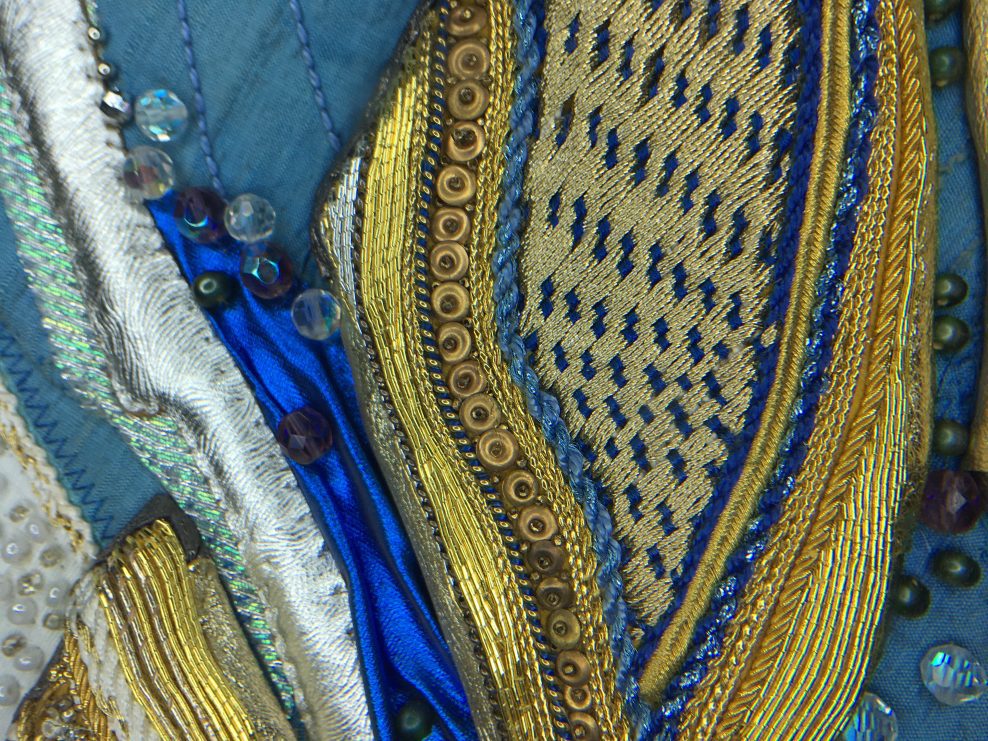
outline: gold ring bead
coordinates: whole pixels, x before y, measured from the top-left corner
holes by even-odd
[[[555,577],[548,577],[540,581],[536,587],[535,592],[536,600],[544,609],[557,610],[569,607],[572,602],[573,593],[569,583]]]
[[[482,42],[472,39],[466,39],[460,41],[452,47],[447,58],[447,69],[452,76],[461,79],[481,79],[490,69],[490,55],[488,50]]]
[[[564,684],[572,687],[585,686],[589,680],[590,672],[589,662],[584,654],[575,650],[564,650],[559,652],[556,662],[557,675]]]
[[[537,541],[532,544],[528,551],[527,558],[530,567],[543,576],[554,575],[563,567],[564,555],[560,547],[555,545],[552,541]]]
[[[592,704],[591,692],[585,687],[574,687],[566,686],[563,690],[563,696],[564,702],[570,710],[579,711],[585,711],[590,709]]]
[[[432,249],[429,256],[430,268],[434,277],[442,281],[456,281],[465,276],[469,266],[469,259],[466,251],[462,244],[447,241],[437,243]]]
[[[431,297],[431,305],[437,316],[443,321],[457,321],[467,316],[470,306],[469,301],[470,297],[468,292],[461,284],[454,282],[444,282],[434,286]]]
[[[562,609],[553,612],[547,622],[549,638],[558,650],[571,649],[578,645],[581,634],[581,626],[575,615],[568,610]]]
[[[474,35],[480,32],[486,26],[488,18],[486,11],[479,7],[460,6],[450,11],[447,23],[447,28],[450,34],[461,37]]]
[[[520,533],[525,539],[533,542],[552,539],[558,531],[556,518],[548,508],[534,504],[522,510],[518,519],[518,526]]]
[[[483,150],[486,143],[486,138],[483,128],[478,124],[472,121],[458,121],[449,127],[444,144],[444,153],[453,161],[462,163],[475,159]]]
[[[435,241],[440,242],[448,241],[457,242],[463,242],[469,232],[470,224],[468,214],[460,207],[444,207],[436,210],[432,218],[431,227],[431,235]]]
[[[600,731],[598,723],[593,716],[583,712],[574,712],[569,715],[569,720],[573,738],[579,741],[598,741],[600,738]]]
[[[505,475],[501,483],[501,493],[505,504],[512,507],[522,507],[534,502],[538,494],[538,484],[535,478],[529,471],[522,469],[516,469]]]
[[[472,349],[472,337],[468,329],[462,324],[458,322],[450,322],[440,326],[437,333],[437,342],[441,356],[446,363],[453,364],[467,359]]]
[[[458,398],[463,399],[486,390],[487,380],[478,363],[472,360],[468,360],[454,366],[449,372],[447,381],[450,391]]]
[[[477,394],[462,401],[459,410],[459,415],[462,423],[468,434],[472,436],[477,436],[497,426],[501,420],[501,411],[493,398],[486,394]]]
[[[473,173],[461,165],[452,164],[446,166],[439,172],[436,182],[436,191],[441,200],[452,206],[462,206],[469,202],[474,196],[476,192],[476,179]]]
[[[504,471],[514,465],[519,455],[519,450],[517,440],[511,432],[501,429],[491,429],[481,435],[476,447],[477,456],[485,467],[494,472]]]
[[[490,99],[489,92],[478,82],[471,80],[463,80],[452,87],[447,97],[447,107],[452,116],[459,119],[477,119],[487,111]]]

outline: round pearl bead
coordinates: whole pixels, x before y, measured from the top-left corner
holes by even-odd
[[[948,46],[933,49],[929,55],[931,78],[934,85],[938,87],[943,87],[959,81],[964,75],[966,62],[963,52],[957,47]]]
[[[226,273],[215,271],[206,271],[197,276],[193,283],[193,292],[194,298],[198,305],[206,309],[212,309],[227,304],[231,299],[235,290],[235,284]]]
[[[933,445],[935,450],[943,456],[961,456],[967,451],[969,439],[968,429],[956,421],[942,419],[935,422],[933,433]]]
[[[44,653],[40,647],[32,645],[19,652],[14,661],[14,665],[17,670],[27,672],[32,672],[40,669],[44,661]]]
[[[970,332],[966,323],[954,317],[945,316],[935,318],[933,325],[933,336],[932,343],[935,350],[950,353],[957,352],[967,343],[970,337]]]
[[[934,286],[934,303],[939,308],[945,308],[957,305],[966,298],[968,291],[967,283],[961,276],[953,273],[945,273],[937,276]]]
[[[8,607],[7,616],[10,622],[15,625],[29,625],[35,622],[37,615],[37,606],[34,600],[30,598],[22,598],[12,604]]]
[[[425,738],[431,733],[434,722],[434,714],[432,708],[419,700],[411,700],[403,705],[398,714],[396,726],[399,738],[403,741],[420,741]]]
[[[18,564],[24,562],[30,555],[31,551],[31,547],[30,543],[23,533],[14,531],[7,538],[0,550],[0,556],[7,564]]]
[[[928,20],[937,21],[958,10],[961,4],[961,0],[925,0],[925,9]]]
[[[8,674],[0,675],[0,706],[9,707],[17,704],[21,698],[21,687],[16,678]]]
[[[963,552],[955,550],[945,550],[935,554],[932,560],[932,570],[940,579],[951,586],[967,588],[976,585],[981,577],[981,567],[975,560]]]
[[[913,576],[903,575],[895,578],[892,583],[890,593],[891,608],[897,613],[907,618],[918,618],[925,614],[929,607],[930,601],[930,594],[928,588]]]

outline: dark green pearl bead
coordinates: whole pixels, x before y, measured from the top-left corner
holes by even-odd
[[[937,276],[934,286],[934,302],[936,307],[945,308],[957,305],[966,298],[968,291],[968,285],[961,276],[953,273],[945,273]]]
[[[403,741],[422,741],[431,733],[434,722],[434,713],[430,706],[418,700],[409,700],[399,711],[396,724],[398,736]]]
[[[961,0],[925,0],[925,9],[927,17],[933,21],[937,21],[958,10],[961,4]]]
[[[222,272],[214,271],[206,271],[195,278],[193,285],[193,293],[196,301],[202,308],[211,309],[220,306],[229,302],[235,289],[235,285],[228,275]]]
[[[908,618],[918,618],[925,614],[929,607],[930,601],[930,594],[928,588],[914,576],[902,575],[895,578],[892,583],[890,593],[891,608],[898,614]]]
[[[969,328],[964,322],[954,317],[942,316],[935,319],[933,325],[933,336],[932,343],[935,350],[949,353],[958,351],[966,344],[970,336]]]
[[[937,453],[946,456],[960,456],[967,452],[969,437],[968,429],[956,421],[940,419],[935,422],[933,432],[933,446]]]
[[[963,552],[955,550],[945,550],[935,554],[932,561],[933,572],[944,582],[954,587],[971,587],[979,582],[981,575],[981,567],[975,560]]]
[[[966,61],[963,53],[958,47],[940,47],[931,51],[929,56],[931,77],[934,85],[938,87],[943,87],[958,81],[964,76]]]

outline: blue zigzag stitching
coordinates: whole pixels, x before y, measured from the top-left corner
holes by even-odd
[[[821,61],[819,48],[820,14],[818,3],[811,0],[797,0],[795,9],[800,32],[799,56],[797,61],[800,89],[796,106],[795,137],[779,245],[772,267],[774,289],[768,301],[760,332],[753,341],[758,368],[751,390],[751,401],[744,415],[744,423],[715,483],[710,500],[697,518],[689,547],[673,580],[674,595],[670,605],[656,625],[648,629],[640,644],[634,672],[638,674],[653,653],[663,634],[685,598],[687,588],[705,551],[706,544],[743,469],[775,378],[779,343],[763,344],[761,340],[767,329],[783,321],[789,305],[794,261],[798,249],[811,161],[813,157],[820,89]]]
[[[67,438],[61,435],[58,430],[60,423],[51,413],[51,406],[44,398],[42,391],[32,380],[35,369],[22,353],[14,338],[7,334],[5,329],[0,325],[0,366],[16,392],[19,404],[26,413],[22,415],[32,433],[56,463],[56,470],[73,504],[82,509],[99,543],[106,543],[112,535],[109,531],[113,521],[112,516],[105,512],[105,500],[96,495],[94,483],[89,479],[86,467],[77,454],[66,451]]]
[[[615,656],[617,689],[625,694],[627,712],[635,728],[640,728],[646,720],[647,710],[639,698],[637,680],[629,673],[635,650],[628,631],[629,609],[623,597],[622,548],[613,536],[613,525],[610,513],[599,501],[597,485],[585,472],[584,459],[561,417],[559,403],[552,395],[542,390],[539,377],[529,363],[524,343],[519,331],[519,295],[516,257],[520,247],[520,234],[528,216],[522,193],[529,138],[537,128],[538,84],[537,73],[544,57],[545,35],[543,27],[544,11],[542,0],[523,0],[517,3],[513,19],[517,40],[516,56],[519,70],[514,89],[515,97],[509,116],[510,133],[505,148],[506,167],[503,182],[503,197],[498,211],[497,244],[493,259],[495,311],[499,344],[508,364],[509,374],[525,395],[529,413],[541,423],[543,434],[553,446],[559,464],[567,477],[591,531],[598,564],[597,579],[602,597],[604,618],[609,630],[611,649]]]
[[[562,420],[557,400],[541,388],[540,380],[529,362],[520,331],[517,261],[521,231],[528,215],[522,192],[529,137],[536,131],[538,96],[537,73],[544,55],[543,7],[538,0],[518,3],[514,20],[518,41],[517,54],[520,71],[515,86],[516,97],[510,116],[511,131],[505,153],[504,197],[499,209],[498,246],[494,259],[496,313],[499,343],[509,365],[510,374],[526,395],[529,410],[541,423],[547,439],[551,441],[593,533],[599,564],[598,577],[617,665],[618,688],[626,693],[628,712],[641,735],[676,737],[678,719],[695,687],[705,675],[707,661],[719,651],[724,629],[734,614],[736,600],[766,542],[768,531],[776,519],[792,478],[805,456],[805,443],[812,428],[816,404],[826,382],[824,370],[830,358],[830,342],[836,329],[840,287],[855,229],[858,209],[867,187],[868,138],[875,118],[873,87],[876,72],[874,2],[859,3],[854,10],[856,43],[852,49],[852,72],[856,83],[852,130],[848,145],[848,163],[841,186],[842,194],[813,317],[814,338],[808,350],[800,385],[806,397],[790,421],[782,461],[741,544],[727,563],[727,574],[716,590],[708,612],[695,629],[691,653],[680,673],[668,685],[665,704],[651,717],[641,703],[635,678],[629,674],[636,652],[626,634],[629,610],[622,597],[621,547],[614,537],[610,513],[598,502],[598,485],[584,473],[584,461]],[[818,73],[805,75],[799,110],[809,119],[796,121],[804,142],[797,144],[792,172],[808,171],[819,92],[819,10],[811,0],[800,0],[805,70]],[[790,255],[776,263],[777,275],[787,290],[777,291],[769,307],[768,321],[778,321],[788,305],[788,286],[793,254],[798,243],[799,209],[806,184],[796,188],[788,205],[792,234]],[[754,406],[759,414],[768,387],[764,383],[754,391],[762,403]],[[763,352],[763,365],[770,365],[770,352]]]
[[[708,660],[719,653],[726,625],[734,616],[740,594],[752,574],[754,563],[767,546],[769,530],[781,513],[781,506],[792,489],[796,474],[805,459],[808,439],[813,430],[818,402],[829,381],[826,371],[832,356],[832,341],[839,323],[839,304],[844,277],[853,243],[861,203],[868,190],[867,164],[871,148],[870,137],[877,114],[874,88],[878,70],[877,51],[879,36],[875,14],[878,0],[858,0],[852,10],[851,74],[854,87],[851,128],[846,146],[846,158],[825,265],[817,285],[817,300],[813,310],[810,337],[800,380],[801,396],[789,421],[779,463],[742,540],[727,562],[724,576],[716,589],[708,612],[695,628],[689,654],[679,674],[671,680],[666,690],[664,702],[651,725],[667,735],[676,735],[678,719],[696,687],[706,674]]]

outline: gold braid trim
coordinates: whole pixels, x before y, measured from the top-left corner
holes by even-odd
[[[932,202],[934,159],[920,10],[911,0],[884,0],[878,9],[881,34],[877,88],[879,119],[872,136],[868,194],[863,204],[849,270],[834,354],[832,382],[822,401],[807,458],[768,551],[761,558],[724,643],[730,648],[713,663],[685,716],[683,730],[686,738],[829,739],[839,730],[861,687],[882,611],[893,550],[892,531],[903,497],[916,484],[911,475],[928,451],[929,387],[929,307],[932,213],[922,205]]]

